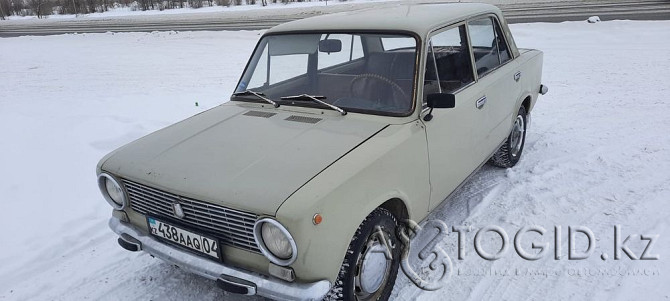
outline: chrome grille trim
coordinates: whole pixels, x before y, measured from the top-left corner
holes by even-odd
[[[259,216],[255,214],[208,203],[177,195],[124,179],[123,183],[130,201],[131,208],[141,214],[157,214],[173,217],[172,204],[176,202],[180,203],[186,215],[181,221],[188,226],[204,228],[217,236],[223,244],[261,254],[259,249],[254,239],[254,225]]]

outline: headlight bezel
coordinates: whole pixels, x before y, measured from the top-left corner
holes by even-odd
[[[266,258],[267,258],[273,263],[280,266],[287,266],[292,264],[297,258],[298,252],[296,243],[289,231],[280,223],[274,219],[265,217],[267,218],[262,218],[256,221],[254,225],[254,238],[260,250]],[[263,239],[262,234],[262,227],[264,223],[268,223],[278,228],[288,241],[291,247],[292,251],[291,257],[287,259],[283,259],[277,256],[269,250]]]
[[[128,200],[124,186],[113,176],[107,173],[102,172],[98,177],[98,185],[101,192],[106,201],[116,210],[121,210],[125,208],[128,204]],[[107,189],[107,181],[110,181],[113,185],[121,190],[121,204],[118,203],[112,198]]]

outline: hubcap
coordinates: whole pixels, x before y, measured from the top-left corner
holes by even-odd
[[[518,156],[519,153],[523,144],[524,134],[525,129],[523,116],[518,115],[515,121],[514,126],[512,130],[510,142],[511,150],[511,155],[515,157]]]
[[[368,240],[364,249],[358,258],[356,266],[356,273],[354,279],[356,300],[372,300],[377,298],[388,279],[390,272],[391,264],[392,260],[386,258],[384,244],[379,239],[378,235],[372,235]],[[388,237],[388,232],[384,235]]]
[[[379,289],[384,279],[384,272],[388,264],[384,252],[384,247],[376,241],[373,246],[366,253],[361,266],[360,279],[361,289],[367,293],[374,293]]]

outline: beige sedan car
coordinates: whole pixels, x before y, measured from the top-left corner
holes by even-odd
[[[530,113],[539,95],[548,89],[540,84],[543,52],[517,48],[499,8],[482,4],[415,4],[315,17],[283,24],[266,31],[260,39],[229,102],[151,134],[118,149],[101,159],[97,169],[100,190],[113,209],[110,227],[119,235],[118,244],[130,251],[144,251],[191,272],[215,280],[225,291],[281,299],[387,300],[394,285],[402,247],[396,231],[404,220],[420,221],[486,162],[503,167],[514,167],[522,154]]]

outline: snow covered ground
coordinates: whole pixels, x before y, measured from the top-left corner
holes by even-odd
[[[512,238],[520,227],[539,224],[550,231],[542,238],[528,234],[531,240],[552,243],[554,224],[563,226],[562,260],[553,260],[553,253],[537,261],[523,261],[511,248],[502,259],[493,262],[480,259],[472,249],[474,232],[467,233],[465,260],[456,260],[456,236],[451,232],[441,245],[452,258],[454,272],[444,288],[436,292],[422,292],[401,275],[392,294],[396,299],[443,300],[632,299],[667,300],[670,296],[666,283],[670,282],[670,205],[670,104],[666,98],[670,91],[670,21],[617,21],[596,23],[512,24],[518,46],[545,51],[544,82],[551,92],[538,100],[522,161],[512,170],[485,167],[449,202],[442,205],[429,218],[444,220],[448,225],[502,226]],[[89,34],[0,39],[0,193],[2,244],[0,251],[0,300],[167,300],[256,299],[225,294],[212,282],[184,272],[151,257],[122,250],[105,224],[112,211],[97,190],[94,167],[104,154],[136,138],[224,102],[231,93],[260,32],[163,32],[157,33]],[[660,260],[613,260],[613,225],[621,225],[622,234],[660,234],[649,254],[660,254]],[[596,234],[596,252],[584,261],[567,261],[567,226],[587,226]],[[639,256],[647,243],[632,237],[629,247]],[[495,236],[485,236],[485,246],[496,246]],[[504,274],[505,269],[518,269],[522,274]],[[610,274],[598,274],[600,270],[616,270]],[[609,260],[601,260],[601,253],[608,253]]]

